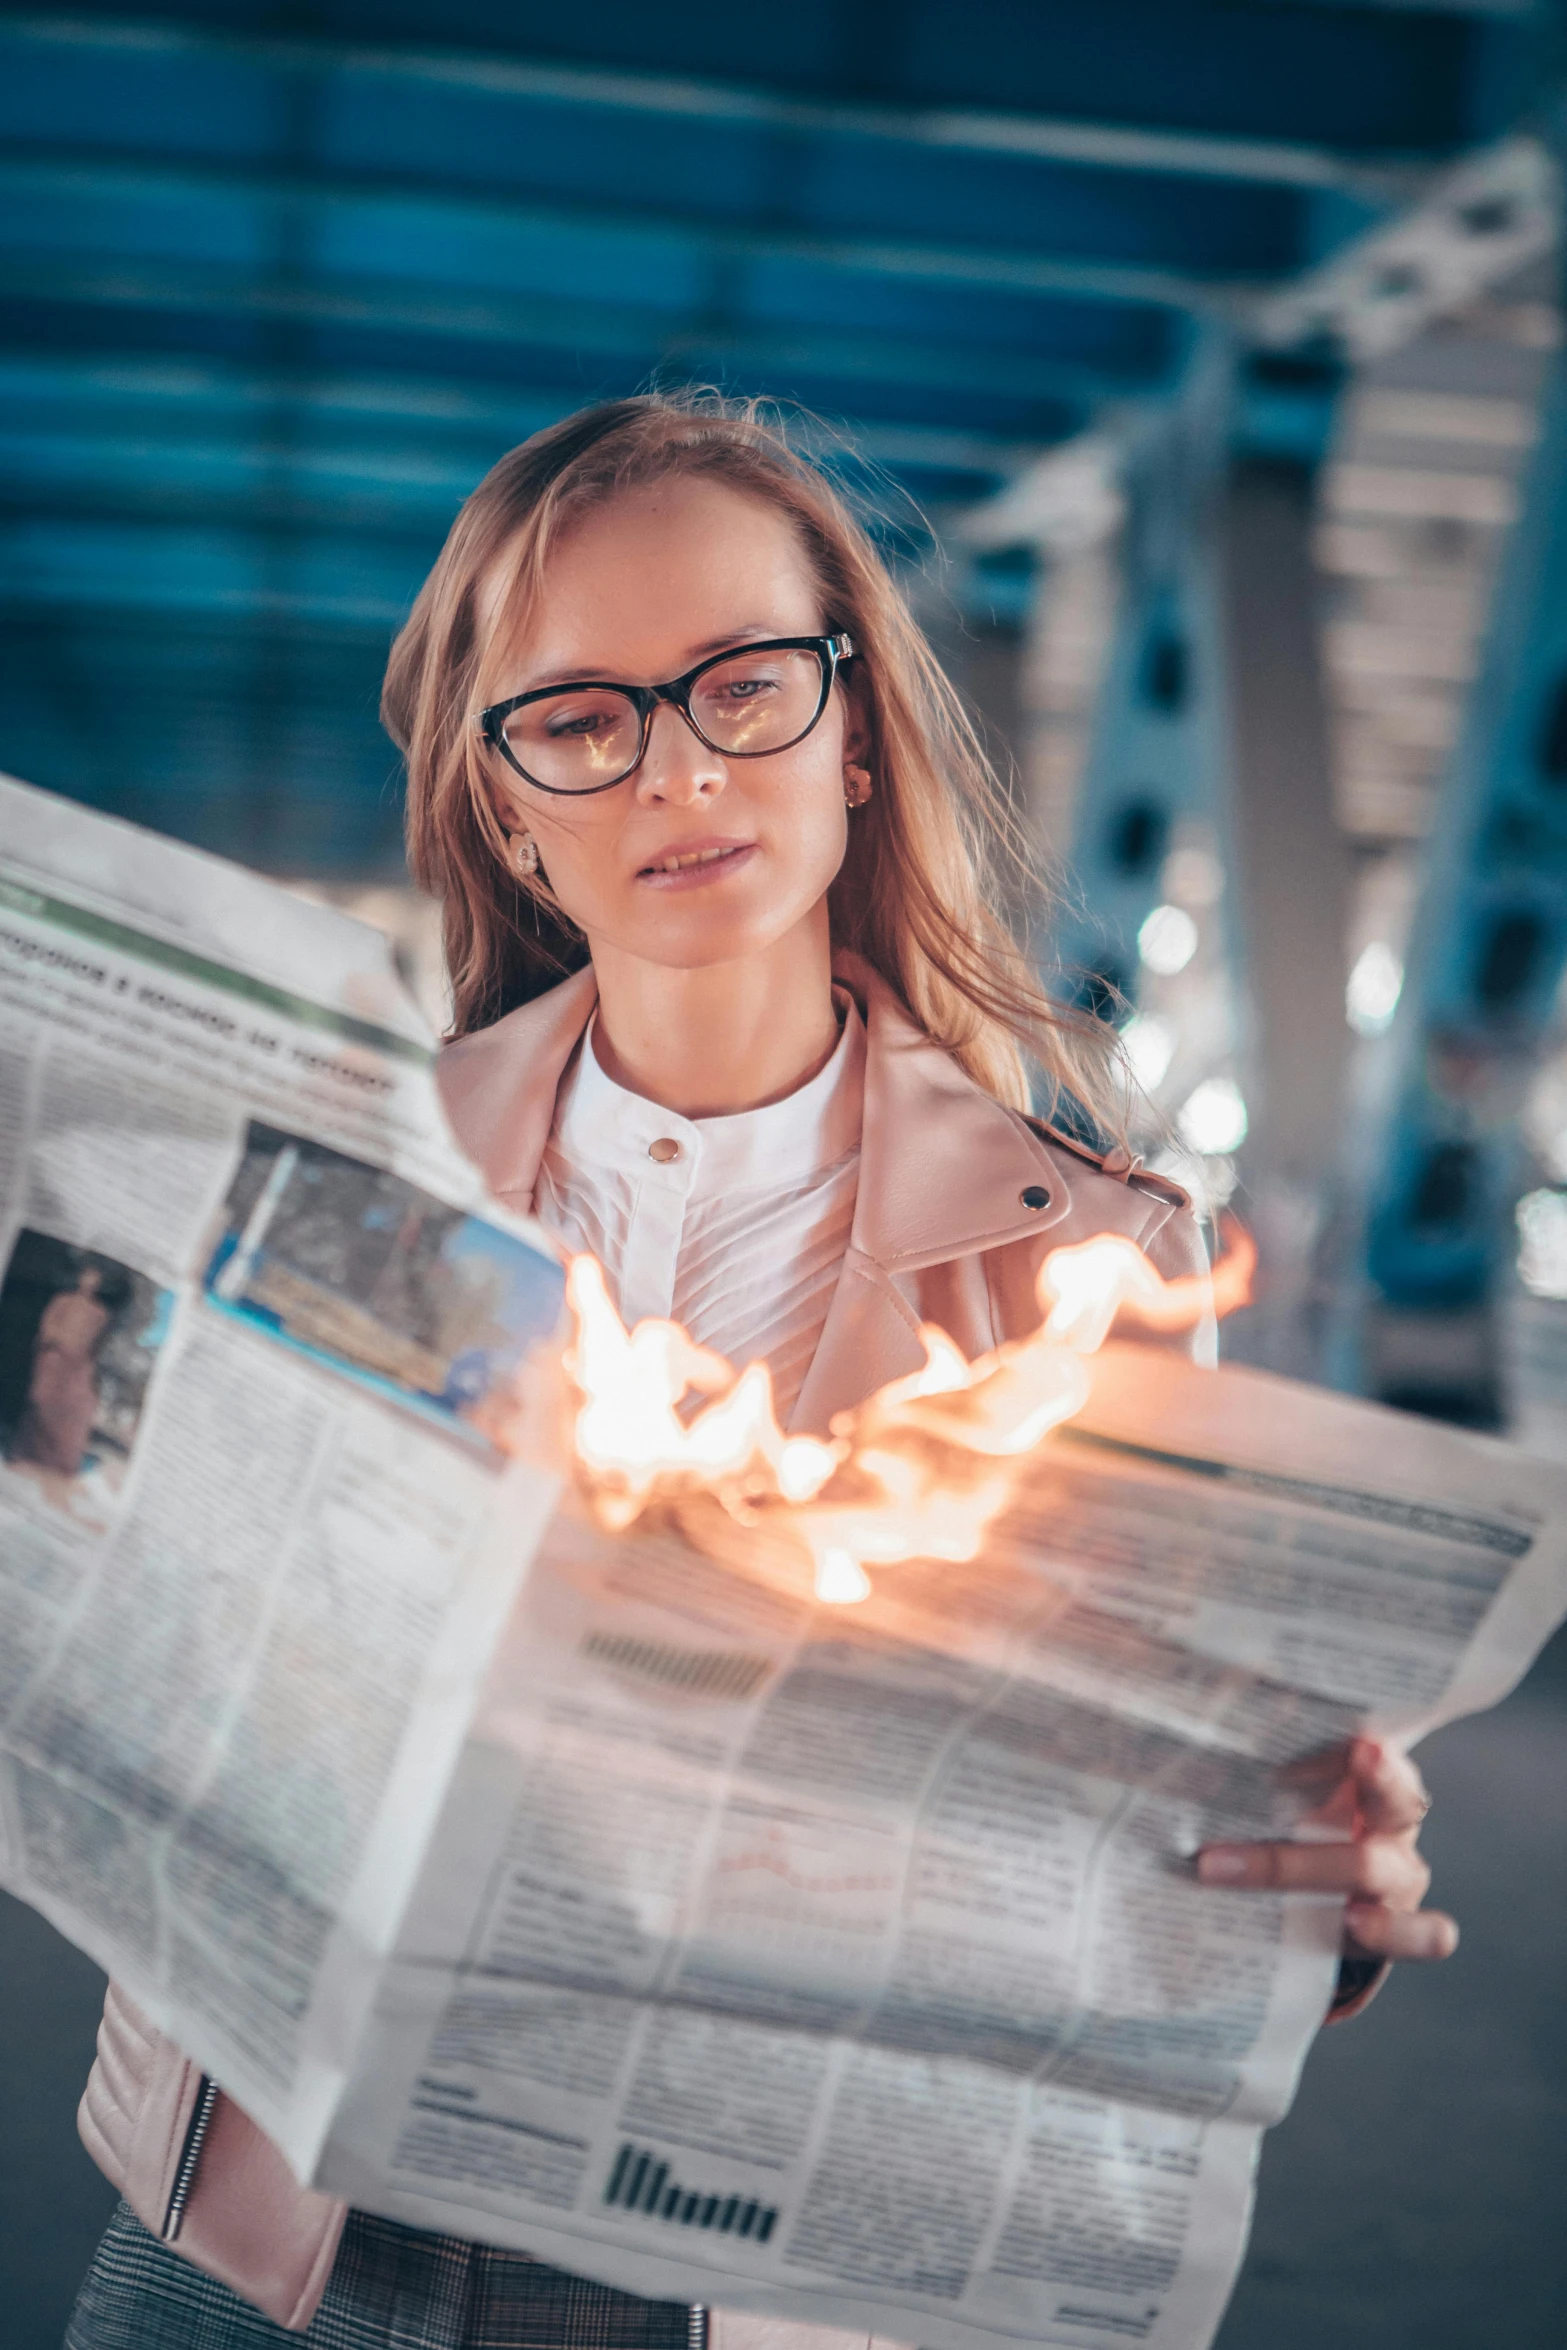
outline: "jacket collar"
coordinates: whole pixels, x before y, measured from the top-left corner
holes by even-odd
[[[1034,1234],[1062,1220],[1070,1210],[1069,1188],[1060,1167],[1022,1117],[996,1101],[920,1030],[883,979],[856,955],[836,957],[834,973],[858,999],[867,1024],[867,1055],[861,1168],[852,1246],[890,1272],[913,1271]],[[1042,1206],[1025,1206],[1024,1192],[1046,1195]]]
[[[437,1061],[437,1084],[453,1132],[464,1153],[481,1169],[492,1192],[513,1208],[528,1212],[551,1129],[559,1083],[591,1017],[598,996],[592,967],[588,966],[491,1025],[444,1046]]]
[[[861,1166],[851,1248],[890,1273],[911,1272],[1037,1233],[1064,1220],[1071,1208],[1062,1165],[1020,1116],[995,1101],[918,1028],[881,977],[856,955],[836,956],[833,973],[854,995],[868,1026]],[[437,1067],[440,1090],[457,1139],[507,1205],[528,1209],[552,1124],[557,1088],[598,1000],[590,966],[487,1028],[445,1047]],[[1043,1206],[1025,1206],[1024,1193],[1046,1194]]]

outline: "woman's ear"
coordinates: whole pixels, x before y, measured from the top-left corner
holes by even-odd
[[[480,787],[491,811],[502,832],[509,837],[527,828],[528,815],[506,778],[499,755],[486,756],[481,749],[479,765]]]
[[[868,767],[873,740],[869,685],[857,660],[839,675],[845,706],[843,754],[844,762]]]

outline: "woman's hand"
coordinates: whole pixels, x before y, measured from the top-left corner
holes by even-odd
[[[1346,1835],[1347,1841],[1317,1843],[1288,1840],[1207,1846],[1198,1854],[1197,1871],[1201,1883],[1229,1888],[1292,1890],[1347,1894],[1343,1947],[1344,1955],[1359,1959],[1438,1961],[1452,1956],[1460,1938],[1455,1920],[1441,1912],[1421,1908],[1432,1874],[1417,1848],[1418,1833],[1431,1804],[1418,1769],[1408,1757],[1372,1738],[1358,1737],[1335,1759],[1332,1790],[1309,1817]],[[1299,1782],[1321,1781],[1323,1764],[1318,1760],[1294,1774]]]

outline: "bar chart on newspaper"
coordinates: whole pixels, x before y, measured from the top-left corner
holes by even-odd
[[[1056,1330],[972,1367],[932,1336],[930,1371],[812,1438],[781,1438],[752,1373],[683,1393],[696,1351],[665,1327],[625,1334],[588,1276],[491,1201],[445,1130],[426,1036],[377,935],[224,863],[0,782],[0,1880],[94,1957],[312,2182],[386,2216],[514,2247],[633,2292],[850,2327],[941,2350],[1122,2341],[1203,2350],[1240,2265],[1260,2131],[1283,2112],[1335,1985],[1341,1902],[1198,1886],[1190,1857],[1205,1840],[1332,1832],[1322,1807],[1360,1730],[1404,1744],[1507,1693],[1567,1608],[1567,1472],[1489,1441],[1273,1378]],[[623,1382],[595,1396],[587,1364],[595,1329]],[[656,1361],[673,1382],[657,1411],[627,1383]]]

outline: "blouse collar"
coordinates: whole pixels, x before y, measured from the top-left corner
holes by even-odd
[[[742,1113],[691,1120],[631,1092],[606,1075],[595,1051],[596,1011],[557,1096],[551,1148],[590,1173],[613,1171],[674,1190],[689,1199],[759,1188],[778,1190],[805,1183],[859,1149],[861,1135],[866,1047],[864,1022],[848,991],[834,988],[842,1026],[837,1046],[823,1067],[801,1087],[781,1100]]]

